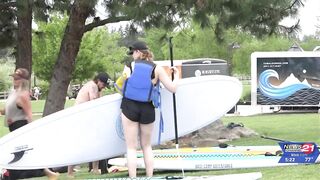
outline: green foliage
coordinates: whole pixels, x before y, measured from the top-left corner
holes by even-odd
[[[33,34],[32,42],[33,56],[33,69],[36,77],[43,80],[49,81],[51,78],[56,60],[58,55],[63,34],[68,18],[65,16],[60,16],[56,15],[52,17],[50,24],[48,23],[38,22],[38,31]]]
[[[243,82],[243,89],[242,94],[239,101],[241,103],[246,104],[250,102],[251,102],[251,85],[247,84],[244,84]]]
[[[301,47],[306,51],[313,51],[313,50],[316,46],[320,46],[320,38],[318,38],[315,36],[306,36],[300,44]]]
[[[104,28],[98,28],[86,33],[83,37],[79,52],[77,56],[75,70],[72,75],[72,82],[81,83],[86,80],[91,78],[98,72],[104,71],[108,72],[110,76],[114,76],[115,72],[119,72],[123,67],[120,62],[122,61],[126,53],[126,48],[118,47],[118,42],[121,36],[117,33],[110,33]],[[39,29],[33,36],[33,67],[36,77],[48,82],[51,78],[59,51],[64,29],[68,20],[67,16],[55,15],[50,23],[45,24],[40,22],[39,25]]]
[[[216,36],[212,28],[201,28],[200,25],[194,22],[189,22],[191,25],[187,26],[180,30],[172,33],[169,33],[164,30],[159,29],[155,28],[151,28],[150,30],[146,30],[146,40],[148,44],[152,44],[150,46],[154,53],[157,60],[162,59],[170,59],[168,39],[171,35],[173,37],[172,41],[173,45],[173,53],[174,59],[191,59],[207,57],[225,59],[227,53],[226,52],[225,43],[217,43]]]
[[[244,32],[249,32],[254,35],[258,37],[286,32],[287,29],[281,27],[277,25],[284,17],[297,14],[297,10],[302,4],[302,0],[295,1],[289,0],[279,1],[275,0],[263,1],[241,0],[243,1],[197,1],[197,6],[193,15],[194,18],[202,27],[207,24],[212,24],[208,22],[208,16],[213,15],[217,17],[217,21],[214,25],[214,30],[216,35],[219,42],[221,42],[225,40],[223,35],[226,30],[231,28],[235,28],[239,29]],[[289,27],[289,31],[294,32],[297,28],[296,26],[291,29]]]
[[[2,2],[0,2],[0,5],[6,6],[4,7],[0,7],[0,33],[0,48],[13,47],[15,42],[15,30],[17,27],[15,13],[16,10],[12,7],[7,7],[6,4],[10,4],[11,0],[2,0]]]
[[[122,67],[121,62],[126,55],[126,48],[118,47],[117,43],[120,39],[120,35],[116,33],[110,33],[104,28],[98,28],[86,33],[83,38],[81,45],[80,50],[76,59],[76,69],[73,74],[73,80],[81,82],[89,78],[92,78],[97,72],[106,71],[109,75],[113,77],[115,73],[121,71]]]
[[[37,82],[37,86],[40,87],[41,96],[40,94],[39,99],[43,100],[46,99],[47,95],[48,95],[49,87],[49,83],[46,81],[43,80],[39,81],[39,79]]]
[[[129,18],[126,20],[133,20],[132,24],[146,28],[164,28],[170,32],[177,29],[181,29],[181,27],[187,25],[190,20],[197,22],[200,28],[209,27],[213,29],[217,41],[221,42],[225,41],[224,36],[226,31],[231,28],[236,28],[244,32],[251,33],[258,37],[262,37],[266,35],[294,33],[298,26],[294,26],[291,28],[285,28],[277,24],[284,18],[290,16],[295,16],[299,7],[302,5],[302,0],[298,0],[294,1],[290,0],[285,0],[281,1],[275,0],[264,1],[258,2],[250,0],[234,1],[207,1],[209,0],[195,1],[191,0],[172,2],[171,0],[153,1],[143,1],[145,0],[129,1],[125,0],[113,1],[104,0],[104,3],[107,10],[111,17],[115,17],[120,15]],[[210,20],[214,15],[215,21]]]
[[[166,45],[168,41],[167,32],[167,31],[161,28],[153,28],[149,29],[146,29],[145,38],[145,40],[148,45],[148,46],[153,52],[156,61],[157,60],[165,60],[167,52],[162,51],[161,48]]]
[[[229,29],[224,34],[224,42],[217,42],[217,38],[213,29],[207,27],[203,28],[197,22],[192,21],[186,23],[187,25],[178,31],[169,33],[163,29],[153,28],[146,30],[145,40],[149,45],[155,56],[156,60],[161,60],[170,59],[169,52],[168,37],[172,35],[173,49],[173,53],[174,59],[180,59],[211,58],[215,58],[227,60],[230,64],[232,75],[239,76],[250,76],[251,68],[251,54],[256,51],[286,51],[296,42],[300,43],[305,50],[312,50],[315,46],[320,44],[319,40],[313,37],[306,38],[302,41],[296,39],[278,35],[270,36],[265,36],[262,38],[258,38],[246,32],[239,31],[239,29]],[[211,19],[211,23],[213,23],[217,20],[213,16]],[[234,49],[233,44],[237,44],[240,46],[235,48]],[[245,99],[249,98],[251,94],[247,94]]]
[[[240,43],[240,48],[233,51],[232,64],[233,69],[232,73],[234,74],[241,75],[250,75],[251,69],[251,55],[253,52],[260,51],[287,51],[294,41],[280,36],[272,36],[266,37],[262,39],[258,39],[251,36],[251,37],[246,35],[242,33],[238,35],[246,37]]]
[[[9,75],[13,73],[15,68],[14,62],[11,59],[10,61],[0,62],[0,91],[8,91],[12,84],[12,79]]]
[[[212,30],[206,28],[201,31],[200,31],[199,27],[195,27],[195,29],[185,29],[177,34],[175,38],[173,39],[174,45],[174,55],[175,59],[188,59],[206,57],[214,57],[218,58],[219,56],[217,50],[220,48],[217,48],[217,43],[216,43],[214,34]]]

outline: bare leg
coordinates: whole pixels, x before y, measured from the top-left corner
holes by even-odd
[[[45,168],[44,171],[45,175],[47,176],[49,180],[57,180],[59,176],[59,173],[52,172],[52,171],[47,168]]]
[[[69,167],[68,165],[68,169],[67,176],[70,178],[74,178],[74,174],[73,169],[74,171],[74,165],[70,165]]]
[[[138,141],[137,136],[138,136],[139,124],[130,120],[124,115],[122,113],[122,124],[124,129],[124,133],[127,147],[127,163],[129,175],[130,178],[135,178],[136,176],[136,165],[137,157],[136,153]]]
[[[92,168],[91,172],[94,174],[101,174],[101,172],[99,168],[99,161],[95,161],[93,162],[92,163]]]
[[[149,123],[151,124],[140,124],[140,136],[141,144],[144,156],[144,161],[146,168],[146,176],[148,177],[152,177],[153,175],[153,155],[151,143],[152,133],[154,125],[154,123]]]

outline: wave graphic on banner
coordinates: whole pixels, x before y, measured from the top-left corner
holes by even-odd
[[[284,99],[288,97],[298,91],[298,90],[311,88],[311,87],[307,82],[306,80],[302,82],[301,82],[292,74],[281,84],[278,86],[273,85],[269,82],[269,78],[271,77],[275,77],[279,80],[279,76],[278,74],[275,70],[269,69],[262,72],[259,77],[259,86],[261,93],[270,98],[277,99]]]

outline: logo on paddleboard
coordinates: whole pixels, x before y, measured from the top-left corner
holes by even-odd
[[[117,134],[120,139],[125,140],[124,135],[122,123],[121,116],[121,114],[120,114],[117,119],[116,122],[116,130]]]
[[[216,70],[209,69],[211,70],[201,70],[197,69],[194,73],[195,77],[197,77],[205,75],[210,75],[221,74],[220,70],[216,69]]]
[[[14,163],[20,160],[24,155],[26,151],[34,150],[32,149],[34,148],[29,148],[28,145],[21,145],[23,146],[19,146],[15,147],[15,148],[14,152],[10,153],[14,155],[14,158],[9,162],[7,163],[10,164]]]

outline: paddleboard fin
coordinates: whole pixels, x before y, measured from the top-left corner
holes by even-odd
[[[12,153],[13,155],[14,153],[14,157],[13,160],[12,160],[7,164],[11,164],[16,162],[20,160],[23,156],[25,152],[25,150],[21,150],[23,151],[20,151]]]

